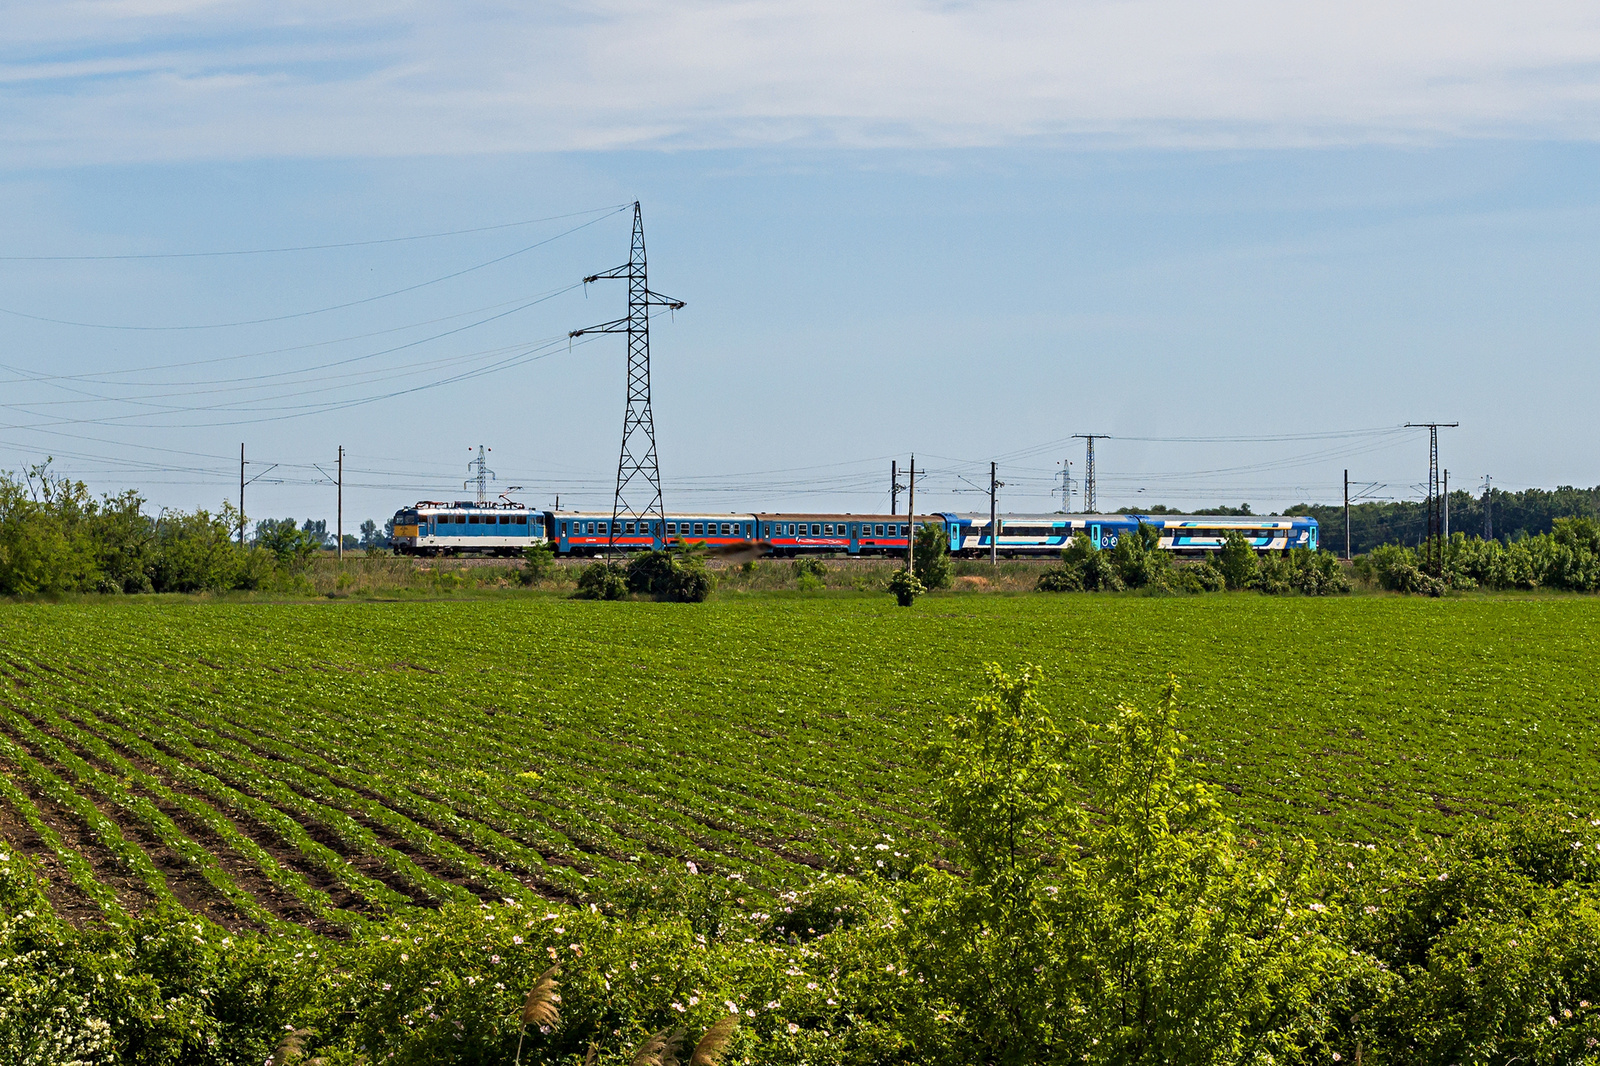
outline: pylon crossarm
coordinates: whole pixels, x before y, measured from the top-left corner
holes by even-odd
[[[628,331],[629,320],[625,318],[595,326],[568,332],[570,337],[577,337],[585,334],[596,333],[624,333]]]
[[[588,276],[583,279],[584,284],[592,283],[600,280],[628,278],[632,264],[625,264],[593,275]]]
[[[645,304],[652,306],[664,306],[674,310],[681,309],[685,306],[685,301],[667,297],[653,291],[647,290],[645,294]]]

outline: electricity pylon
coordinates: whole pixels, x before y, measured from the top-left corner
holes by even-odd
[[[616,544],[619,519],[659,523],[654,530],[640,529],[665,537],[665,521],[652,412],[650,385],[649,308],[660,305],[676,311],[686,304],[658,294],[648,289],[645,246],[640,203],[635,201],[631,256],[627,264],[584,278],[585,284],[604,279],[627,279],[629,290],[628,317],[570,332],[570,338],[590,333],[623,333],[627,334],[628,366],[627,398],[612,517],[608,537],[608,553]]]

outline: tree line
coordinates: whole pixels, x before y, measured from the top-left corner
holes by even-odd
[[[1558,518],[1600,519],[1600,487],[1586,489],[1564,486],[1551,490],[1534,488],[1515,492],[1496,490],[1491,493],[1488,508],[1492,523],[1493,539],[1508,543],[1527,537],[1552,533]],[[1366,554],[1384,543],[1416,547],[1426,539],[1429,527],[1426,502],[1400,501],[1367,501],[1351,505],[1351,555]],[[1449,530],[1480,538],[1485,530],[1485,498],[1463,490],[1453,490],[1448,494]],[[1343,553],[1345,523],[1343,505],[1301,504],[1287,509],[1284,514],[1309,516],[1319,521],[1321,548]]]
[[[32,466],[21,475],[0,472],[0,595],[52,595],[70,593],[129,593],[219,591],[270,588],[296,577],[316,552],[334,545],[323,523],[288,518],[259,520],[241,544],[237,535],[242,521],[237,509],[225,502],[219,510],[145,512],[145,499],[134,490],[94,497],[84,483],[53,475],[47,463]],[[360,538],[346,537],[346,548],[380,549],[388,539],[373,521],[367,521]]]

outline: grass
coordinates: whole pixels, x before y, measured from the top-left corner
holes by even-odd
[[[7,606],[0,615],[0,764],[10,781],[0,831],[57,870],[56,904],[82,916],[169,898],[242,927],[293,921],[330,932],[378,911],[473,898],[607,899],[642,867],[718,870],[769,894],[806,883],[822,869],[899,871],[939,850],[917,748],[972,690],[982,661],[1042,664],[1044,702],[1060,716],[1103,717],[1119,700],[1150,701],[1169,672],[1182,680],[1191,751],[1252,832],[1363,840],[1453,829],[1537,801],[1596,807],[1598,600],[1575,597],[1473,597],[1465,599],[937,595],[900,610],[884,595],[763,593],[753,580],[703,605],[576,602],[549,595],[394,602],[228,603],[164,600]]]

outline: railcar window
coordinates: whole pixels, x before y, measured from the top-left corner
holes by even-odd
[[[884,524],[877,524],[875,527],[875,535],[880,536],[884,535]]]
[[[826,535],[832,535],[834,531],[834,527],[832,523],[828,523],[823,525],[823,533]]]

